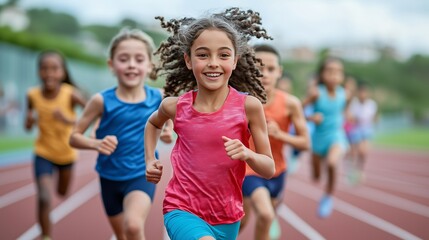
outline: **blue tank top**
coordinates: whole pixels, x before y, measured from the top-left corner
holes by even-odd
[[[105,90],[101,94],[104,100],[104,110],[100,122],[99,127],[96,131],[96,135],[97,139],[102,139],[107,135],[115,135],[119,141],[116,149],[110,156],[99,154],[97,160],[96,169],[100,176],[107,179],[119,181],[126,180],[145,175],[146,166],[145,166],[144,143],[144,132],[146,123],[151,114],[157,110],[162,100],[161,92],[155,88],[144,86],[146,94],[146,98],[143,102],[135,103],[126,103],[117,98],[115,91],[116,87]]]
[[[315,126],[315,134],[332,134],[335,132],[342,131],[343,127],[343,114],[346,104],[346,97],[345,92],[343,87],[339,86],[335,89],[335,97],[330,97],[328,91],[325,85],[319,85],[318,89],[319,91],[319,96],[314,105],[314,113],[323,113],[323,120],[320,124]]]

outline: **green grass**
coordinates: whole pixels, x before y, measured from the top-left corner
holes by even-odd
[[[33,138],[26,138],[22,137],[20,138],[10,137],[6,137],[0,136],[0,152],[4,152],[16,150],[32,148],[34,140]]]
[[[416,128],[407,130],[399,131],[393,133],[389,133],[381,134],[375,137],[374,143],[378,145],[390,147],[396,147],[408,149],[418,149],[429,150],[429,129],[420,128]],[[0,136],[0,152],[4,152],[14,150],[27,149],[32,148],[35,139],[31,137],[8,137]]]
[[[429,150],[429,129],[421,128],[414,128],[416,129],[403,130],[392,133],[381,134],[376,137],[374,141],[377,144],[385,146],[394,147],[413,149],[418,149]]]

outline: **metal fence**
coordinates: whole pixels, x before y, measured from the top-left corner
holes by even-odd
[[[0,42],[0,86],[5,92],[0,101],[0,107],[4,106],[9,102],[15,102],[17,107],[1,117],[0,124],[0,135],[25,136],[23,125],[26,92],[30,87],[39,85],[40,81],[37,68],[37,57],[39,53],[21,47]],[[70,72],[72,78],[79,88],[89,95],[91,95],[101,90],[115,85],[116,81],[113,75],[107,67],[100,67],[73,60],[67,59],[67,66]]]

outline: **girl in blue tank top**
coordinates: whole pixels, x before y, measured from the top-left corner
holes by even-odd
[[[70,144],[74,147],[82,149],[91,149],[99,152],[97,160],[96,169],[100,177],[101,193],[106,213],[117,239],[144,239],[144,224],[149,212],[155,189],[155,185],[146,181],[145,173],[146,169],[144,149],[144,130],[149,117],[160,105],[162,98],[161,91],[144,85],[145,76],[156,76],[149,74],[153,71],[152,55],[154,48],[153,40],[140,30],[123,29],[118,35],[114,37],[110,45],[108,65],[117,78],[118,85],[93,96],[85,108],[82,116],[77,123],[70,138]],[[95,139],[83,135],[90,125],[99,118]],[[172,141],[171,121],[161,134],[161,140],[168,142]]]
[[[348,147],[346,138],[343,127],[344,112],[349,98],[349,94],[344,89],[341,85],[344,79],[344,74],[343,63],[338,58],[327,58],[319,65],[317,81],[319,82],[310,89],[307,97],[304,102],[304,105],[313,104],[314,108],[314,115],[310,117],[316,124],[314,132],[312,136],[312,155],[313,177],[316,182],[320,180],[321,163],[327,164],[327,168],[328,181],[324,195],[319,204],[318,214],[322,218],[326,218],[331,214],[333,206],[333,201],[332,197],[336,180],[336,175],[338,163],[344,155]]]

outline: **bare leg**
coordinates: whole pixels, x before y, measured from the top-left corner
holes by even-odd
[[[58,181],[57,188],[57,192],[60,196],[65,197],[68,192],[70,184],[72,177],[72,168],[69,168],[65,169],[59,170]]]
[[[275,217],[275,211],[271,202],[271,198],[268,190],[263,187],[258,188],[252,193],[251,198],[254,208],[256,216],[256,224],[254,234],[256,240],[270,240],[269,233],[271,224]]]
[[[358,154],[358,164],[359,170],[363,171],[365,163],[366,163],[367,156],[369,151],[369,144],[367,140],[363,140],[363,141],[359,143]]]
[[[337,144],[332,146],[328,153],[327,157],[327,161],[328,167],[327,165],[328,171],[328,182],[326,190],[326,193],[330,195],[333,193],[336,181],[337,167],[338,164],[341,159],[344,155],[344,152],[342,148],[339,144]]]
[[[124,233],[124,228],[123,223],[124,225],[123,217],[123,213],[120,213],[120,214],[113,216],[109,217],[108,219],[111,226],[113,230],[117,240],[125,240],[126,238],[125,234]]]
[[[313,179],[316,183],[317,182],[320,180],[321,170],[321,163],[322,157],[313,153],[312,156],[312,173]]]
[[[51,200],[52,196],[51,191],[53,184],[52,175],[41,175],[36,181],[38,193],[37,194],[37,202],[38,209],[37,211],[38,219],[41,229],[42,237],[49,237],[51,234],[51,224],[49,215],[50,215],[51,204]]]
[[[200,240],[215,240],[213,237],[209,236],[205,236],[199,239]]]
[[[145,240],[144,228],[145,222],[150,210],[151,204],[151,200],[149,196],[145,193],[141,191],[133,191],[128,193],[124,200],[124,229],[127,240]]]
[[[241,219],[240,224],[239,232],[240,232],[244,229],[248,222],[252,212],[252,202],[250,198],[248,197],[244,197],[243,203],[243,207],[245,214],[243,218]]]

